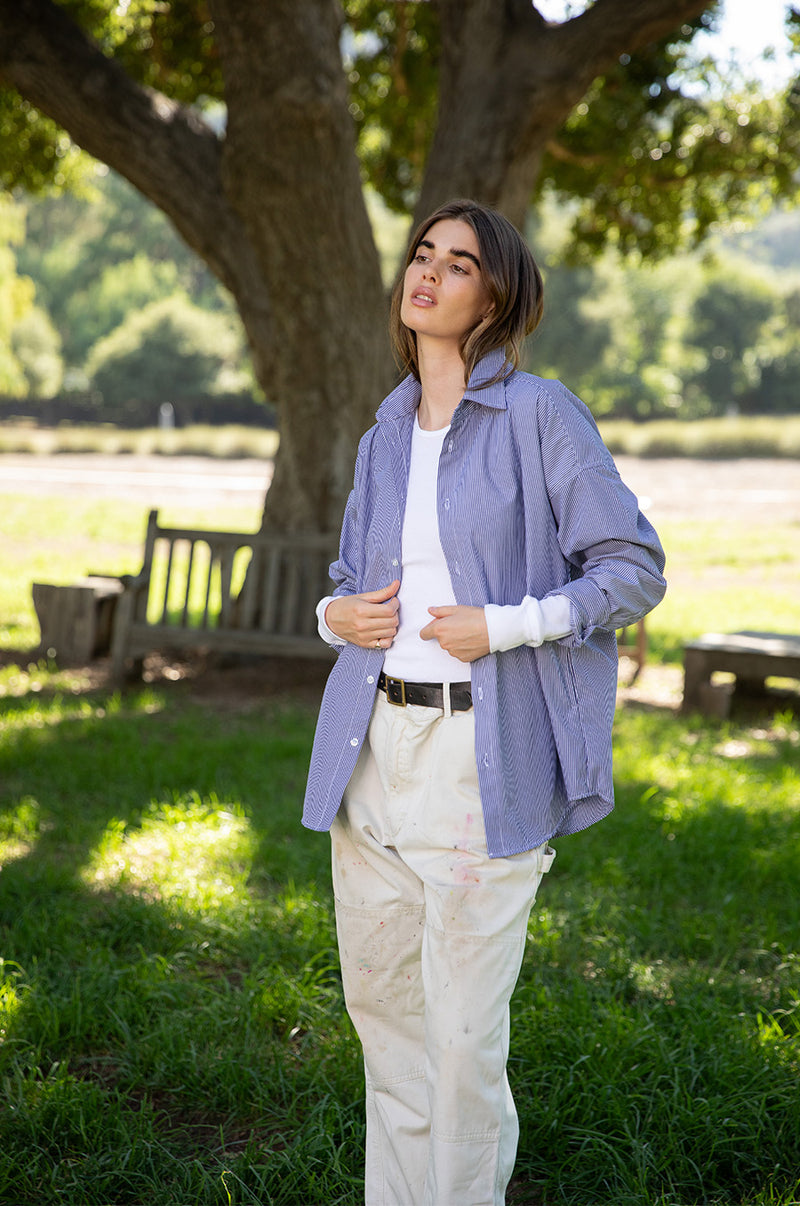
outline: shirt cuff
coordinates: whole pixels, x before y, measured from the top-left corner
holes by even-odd
[[[536,647],[547,641],[559,639],[572,633],[573,629],[570,600],[564,595],[551,595],[540,601],[527,595],[519,605],[505,605],[487,604],[484,609],[491,652],[502,652],[525,644]]]
[[[335,596],[331,595],[325,597],[317,604],[316,611],[318,626],[318,632],[320,636],[327,644],[335,646],[344,646],[347,642],[331,630],[325,622],[325,614],[328,604],[332,601]]]

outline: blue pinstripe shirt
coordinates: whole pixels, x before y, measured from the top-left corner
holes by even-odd
[[[499,351],[479,363],[457,408],[440,457],[438,476],[438,517],[441,540],[458,604],[517,604],[526,596],[567,595],[574,626],[571,635],[535,648],[526,645],[478,659],[469,666],[475,714],[475,750],[489,852],[494,858],[530,849],[555,836],[578,831],[606,816],[613,806],[611,731],[615,703],[617,659],[615,630],[642,617],[662,598],[664,557],[658,538],[620,476],[587,408],[561,384],[516,371],[497,385],[476,389],[504,364]],[[420,384],[410,375],[381,403],[376,423],[360,440],[353,488],[344,515],[339,558],[330,568],[337,595],[377,590],[398,576],[414,413],[420,401]],[[348,644],[341,650],[325,689],[314,743],[303,815],[304,826],[322,831],[331,825],[365,739],[384,651]]]

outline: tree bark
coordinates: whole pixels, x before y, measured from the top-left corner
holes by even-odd
[[[558,25],[546,22],[528,0],[473,0],[466,6],[459,0],[435,0],[440,15],[442,50],[438,120],[416,213],[417,220],[454,195],[475,197],[500,209],[521,227],[539,174],[546,145],[596,78],[616,62],[623,52],[631,53],[667,35],[708,8],[707,0],[599,0],[582,14]]]
[[[325,0],[254,5],[240,0],[218,0],[213,7],[226,86],[228,128],[222,140],[192,111],[136,83],[98,49],[51,0],[0,0],[0,76],[67,130],[76,143],[126,177],[169,216],[182,236],[233,294],[249,338],[257,377],[279,414],[281,443],[265,511],[265,526],[291,530],[336,530],[352,480],[355,446],[392,377],[385,321],[386,305],[378,258],[364,204],[339,50],[337,9]]]
[[[284,527],[337,527],[352,478],[355,446],[390,383],[391,365],[386,334],[386,305],[379,260],[364,202],[339,46],[340,28],[339,9],[327,0],[272,0],[266,7],[243,0],[212,0],[229,114],[222,168],[228,192],[240,213],[273,304],[274,353],[267,372],[269,393],[281,408],[281,447],[269,499],[271,517],[279,516]]]
[[[53,0],[0,0],[0,76],[67,130],[76,143],[126,177],[169,216],[180,233],[234,295],[249,338],[258,379],[280,415],[281,442],[264,524],[288,530],[335,531],[352,478],[355,444],[390,381],[385,298],[376,250],[364,204],[340,50],[340,12],[333,0],[210,0],[229,119],[221,140],[193,111],[135,83],[88,39]],[[599,0],[583,14],[557,26],[547,24],[528,0],[436,0],[443,29],[439,117],[417,215],[460,193],[491,203],[522,225],[546,144],[596,76],[619,57],[661,37],[707,7],[707,0]]]

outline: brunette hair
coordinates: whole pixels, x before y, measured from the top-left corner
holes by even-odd
[[[482,277],[494,305],[490,313],[463,336],[460,352],[464,362],[466,382],[479,361],[492,350],[503,349],[507,362],[493,380],[482,384],[493,384],[519,365],[521,342],[540,322],[543,311],[543,282],[534,258],[523,238],[510,221],[497,211],[471,200],[460,199],[445,203],[420,224],[410,240],[403,267],[393,290],[390,320],[390,333],[397,362],[402,371],[419,378],[416,334],[403,323],[400,316],[405,271],[415,256],[420,242],[435,223],[444,219],[456,219],[468,223],[475,233],[479,247]]]

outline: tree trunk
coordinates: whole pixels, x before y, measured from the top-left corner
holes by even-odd
[[[78,144],[125,176],[170,217],[179,232],[233,294],[250,340],[258,379],[279,413],[281,441],[264,524],[288,530],[336,530],[351,481],[356,443],[392,378],[386,333],[386,306],[377,253],[365,209],[340,51],[340,12],[333,0],[210,0],[228,110],[227,132],[222,140],[191,110],[137,83],[93,44],[53,0],[0,0],[0,76],[66,129]],[[558,26],[548,25],[528,0],[436,0],[442,23],[442,58],[439,118],[417,215],[458,194],[493,203],[521,225],[539,172],[543,148],[591,83],[616,57],[658,39],[708,6],[704,0],[598,0],[585,13]]]
[[[343,502],[351,487],[356,441],[370,422],[390,380],[385,298],[377,252],[365,208],[339,47],[340,28],[337,9],[326,0],[298,4],[293,0],[274,0],[266,7],[236,0],[212,0],[229,110],[223,165],[225,187],[244,224],[270,298],[272,336],[268,358],[254,345],[260,381],[281,415],[281,446],[266,512],[269,523],[290,529],[339,527]]]
[[[547,144],[597,76],[614,64],[621,54],[633,52],[661,38],[707,9],[707,0],[599,0],[581,15],[558,25],[547,23],[528,0],[472,0],[467,6],[460,0],[436,0],[440,16],[442,50],[438,122],[415,215],[416,221],[453,196],[474,197],[497,207],[519,226],[523,226]]]
[[[363,199],[339,47],[338,10],[326,0],[284,0],[266,5],[220,0],[213,5],[218,46],[225,76],[229,127],[222,141],[194,112],[135,82],[96,48],[52,0],[0,0],[0,76],[67,130],[76,143],[126,177],[169,216],[180,233],[232,293],[246,329],[259,382],[279,413],[281,444],[265,509],[264,526],[290,530],[337,530],[352,478],[356,444],[392,379],[386,331],[386,303],[378,258]]]

